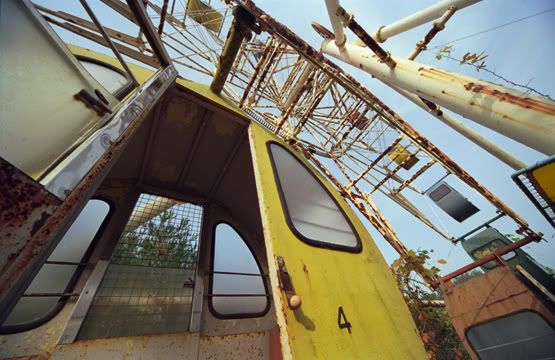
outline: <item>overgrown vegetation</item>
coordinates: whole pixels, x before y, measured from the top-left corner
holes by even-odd
[[[440,291],[433,292],[428,289],[426,284],[417,278],[416,274],[423,269],[430,258],[430,251],[422,250],[414,251],[410,250],[407,258],[396,260],[392,265],[392,269],[396,277],[398,284],[407,303],[423,341],[429,357],[434,360],[466,360],[470,358],[454,329],[450,318],[445,307],[431,306],[435,300],[444,300]],[[461,283],[482,274],[482,270],[476,270],[459,277],[455,282]],[[432,266],[428,266],[424,273],[428,276],[435,277],[439,276],[439,268]]]

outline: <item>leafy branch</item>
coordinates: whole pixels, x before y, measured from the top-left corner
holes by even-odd
[[[552,101],[555,101],[550,95],[541,92],[529,86],[530,81],[525,84],[521,84],[508,79],[505,77],[488,68],[485,59],[489,56],[483,51],[478,54],[476,53],[466,52],[461,60],[452,55],[454,49],[452,45],[447,45],[437,50],[434,57],[438,60],[445,58],[450,60],[459,62],[460,65],[466,65],[474,67],[479,72],[481,70],[488,73],[510,85],[517,88],[525,89],[527,93],[532,93],[546,98]]]

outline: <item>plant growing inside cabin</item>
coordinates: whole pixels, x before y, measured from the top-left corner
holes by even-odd
[[[416,278],[417,273],[422,273],[431,278],[436,278],[439,274],[439,269],[433,266],[425,267],[433,250],[419,250],[415,251],[409,250],[408,255],[402,259],[395,260],[391,266],[399,286],[422,338],[429,357],[435,360],[453,360],[470,359],[453,327],[449,316],[444,306],[437,306],[437,300],[443,300],[443,295],[439,291],[431,292],[426,289],[427,284]]]

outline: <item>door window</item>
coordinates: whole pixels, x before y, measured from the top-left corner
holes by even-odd
[[[217,317],[230,318],[263,316],[269,308],[269,301],[262,273],[253,254],[243,239],[235,229],[226,223],[221,223],[216,226],[214,240],[213,272],[211,280],[211,299],[210,303],[211,309]]]
[[[324,186],[308,168],[295,156],[281,145],[271,142],[269,146],[274,171],[277,177],[278,189],[288,224],[297,237],[308,244],[354,252],[359,252],[362,248],[361,243],[352,225],[338,204]]]

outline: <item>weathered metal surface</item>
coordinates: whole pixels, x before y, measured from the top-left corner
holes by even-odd
[[[240,3],[247,8],[256,18],[264,30],[283,40],[319,69],[342,85],[348,91],[361,98],[380,115],[380,120],[388,123],[395,130],[404,135],[434,161],[442,165],[446,170],[455,175],[472,188],[476,190],[501,212],[505,213],[513,219],[524,233],[533,234],[524,220],[465,171],[454,161],[440,150],[391,109],[383,103],[351,76],[345,73],[332,62],[325,58],[308,44],[295,34],[256,6],[252,1],[245,1]],[[371,198],[366,201],[364,192],[353,192],[351,198],[346,194],[352,190],[344,187],[338,181],[334,181],[329,171],[323,171],[329,178],[347,198],[356,199],[358,203],[357,207],[386,238],[402,254],[405,250],[396,237],[391,235],[390,226],[384,226],[382,221],[377,220],[381,217],[378,209],[371,205]],[[318,166],[314,158],[310,160]],[[411,188],[408,182],[405,187]],[[339,159],[338,166],[342,166]],[[327,168],[322,165],[321,170]],[[299,144],[300,148],[306,145]],[[307,148],[306,154],[310,153]],[[405,182],[401,179],[400,184]],[[296,142],[295,138],[290,140]]]
[[[555,314],[552,308],[538,298],[537,294],[532,291],[508,266],[501,266],[475,278],[469,280],[459,285],[455,285],[448,283],[442,287],[445,304],[459,338],[463,341],[464,346],[473,359],[478,359],[473,349],[467,341],[466,330],[472,326],[512,313],[527,310],[535,311],[540,314],[551,323],[555,323]]]
[[[107,339],[91,340],[79,341],[72,344],[62,345],[58,345],[50,357],[51,360],[71,360],[75,359],[92,360],[97,359],[101,360],[114,358],[115,357],[125,359],[173,359],[198,360],[198,354],[199,334],[193,333],[182,333],[180,334],[166,334],[136,337],[122,337]]]
[[[60,193],[65,200],[50,217],[45,216],[41,222],[37,224],[25,247],[21,249],[18,257],[13,260],[9,268],[2,272],[0,284],[0,321],[7,315],[34,275],[39,264],[46,260],[48,254],[55,246],[61,237],[61,230],[68,227],[70,223],[106,174],[115,161],[117,157],[140,125],[155,102],[173,81],[176,76],[175,68],[169,66],[149,83],[155,84],[154,89],[144,88],[128,99],[129,106],[121,108],[115,113],[117,121],[113,122],[97,135],[80,154],[85,158],[74,157],[69,164],[69,169],[75,166],[77,171],[68,179],[67,174],[59,173],[49,181],[45,179],[49,185],[56,193]],[[96,156],[97,162],[92,164],[85,161],[87,155]],[[108,139],[115,139],[106,143],[106,136],[101,136],[106,131],[114,136]],[[73,191],[68,192],[64,190],[72,188]]]
[[[503,262],[501,256],[512,251],[528,244],[534,241],[538,241],[542,239],[534,234],[535,235],[530,235],[520,240],[496,250],[493,252],[455,271],[436,280],[430,284],[432,288],[436,288],[443,283],[447,282],[458,276],[463,274],[478,267],[491,261],[496,261],[502,264]]]
[[[398,87],[391,87],[396,91],[411,101],[418,106],[427,111],[436,118],[464,136],[515,170],[519,170],[525,168],[526,164],[507,151],[504,150],[493,142],[489,140],[479,133],[456,119],[454,117],[443,111],[434,103]]]
[[[381,26],[372,36],[377,42],[384,42],[389,38],[416,27],[439,18],[452,6],[459,10],[479,2],[481,0],[445,0],[443,1],[439,1],[432,5],[391,24]]]
[[[101,157],[120,137],[139,115],[146,113],[151,110],[156,102],[173,82],[178,74],[172,66],[160,71],[144,84],[141,90],[128,97],[114,113],[111,117],[107,118],[103,122],[108,124],[80,146],[71,157],[48,175],[41,182],[50,191],[64,200],[68,195]]]
[[[21,262],[23,266],[31,259],[21,257],[23,249],[28,247],[34,249],[31,254],[40,249],[45,239],[33,238],[37,231],[41,228],[62,202],[62,201],[46,190],[38,183],[5,160],[0,157],[0,241],[2,245],[0,251],[0,283],[7,281],[2,277],[15,263]]]
[[[277,358],[270,356],[270,331],[253,332],[234,335],[220,336],[204,336],[200,338],[198,360],[233,359],[261,359],[272,360]]]
[[[349,28],[363,43],[377,55],[381,62],[385,63],[389,68],[393,70],[396,66],[396,62],[392,59],[390,53],[386,52],[362,27],[354,18],[354,16],[349,14],[341,7],[339,11],[339,16],[344,17]]]
[[[460,75],[423,64],[399,58],[393,58],[398,63],[394,72],[384,68],[377,56],[368,49],[348,44],[339,49],[333,41],[325,39],[322,44],[322,52],[346,62],[371,74],[389,86],[399,87],[453,111],[465,117],[546,154],[555,154],[555,103],[549,100],[531,96],[522,92],[467,76]]]
[[[438,21],[433,23],[432,29],[426,34],[422,40],[417,43],[415,48],[411,54],[408,58],[410,60],[414,60],[424,49],[425,51],[427,46],[431,41],[440,31],[444,30],[446,22],[453,16],[457,9],[455,5],[451,5],[444,14]]]
[[[384,359],[425,358],[425,352],[411,320],[410,315],[388,267],[371,237],[360,220],[335,188],[299,154],[297,158],[305,164],[312,175],[320,179],[322,185],[341,208],[359,236],[363,246],[359,255],[341,251],[331,251],[314,246],[309,246],[298,239],[287,222],[282,206],[274,206],[281,203],[279,191],[267,146],[268,141],[279,141],[255,122],[249,128],[250,143],[267,255],[269,262],[269,272],[284,358],[310,359],[315,358],[365,358],[378,357]],[[283,258],[296,295],[302,299],[302,306],[294,310],[288,306],[287,291],[280,289],[278,255]],[[339,307],[343,309],[352,327],[351,334],[337,323]],[[343,279],[358,277],[369,280],[361,282],[348,282]],[[398,337],[403,337],[403,346],[398,346]],[[369,333],[373,340],[368,342]]]

